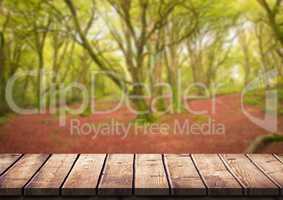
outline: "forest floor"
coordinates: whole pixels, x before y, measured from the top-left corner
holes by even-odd
[[[198,116],[187,113],[175,114],[167,114],[162,117],[158,123],[159,125],[163,124],[163,129],[158,127],[147,132],[145,129],[136,129],[131,126],[127,135],[121,135],[121,132],[94,131],[90,133],[85,126],[91,124],[97,127],[102,124],[110,124],[111,120],[116,120],[121,124],[130,125],[135,117],[125,106],[116,111],[109,114],[96,114],[86,117],[78,116],[74,117],[68,116],[67,122],[65,127],[60,127],[57,115],[47,114],[13,116],[4,124],[0,125],[0,153],[9,152],[41,153],[45,152],[64,153],[165,153],[239,153],[243,153],[250,143],[258,136],[269,133],[252,122],[241,112],[240,97],[237,93],[232,95],[220,96],[216,98],[215,114],[211,113],[212,100],[197,100],[189,103],[192,110],[207,110],[210,114]],[[176,122],[180,124],[191,123],[208,124],[211,130],[198,133],[194,130],[194,134],[189,130],[177,132],[172,131],[176,125]],[[283,153],[283,143],[278,143],[261,150],[262,152],[271,153]],[[264,115],[261,109],[253,106],[245,106],[246,110],[254,116],[261,117]],[[78,129],[71,130],[71,121],[75,118],[80,124],[80,130],[85,130],[86,132],[79,132]],[[223,124],[226,130],[221,134],[217,133],[213,130],[217,124]],[[278,124],[279,134],[283,134],[283,117],[278,117]],[[209,121],[212,121],[212,125],[209,125]],[[103,106],[107,107],[105,102]]]

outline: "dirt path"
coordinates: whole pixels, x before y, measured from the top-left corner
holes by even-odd
[[[9,122],[0,127],[0,153],[7,152],[14,152],[37,153],[47,152],[62,153],[165,153],[242,153],[253,139],[260,135],[268,134],[268,132],[254,124],[243,114],[240,108],[240,99],[238,95],[219,96],[216,101],[215,114],[212,113],[210,100],[194,101],[189,104],[192,110],[206,110],[210,113],[206,116],[197,116],[187,113],[167,115],[163,117],[159,123],[154,125],[155,129],[150,126],[151,130],[138,127],[134,127],[128,122],[136,117],[126,107],[124,107],[110,114],[100,115],[96,114],[89,117],[77,117],[75,122],[81,124],[80,129],[71,129],[72,118],[68,118],[66,127],[60,127],[57,116],[47,114],[41,115],[19,116],[12,117]],[[127,136],[121,134],[126,132],[116,129],[111,131],[104,129],[97,131],[99,127],[106,126],[114,122],[130,126]],[[266,152],[283,153],[283,143],[268,147],[262,151]],[[259,109],[252,107],[247,107],[247,110],[255,116],[262,116],[263,114]],[[281,117],[278,122],[279,132],[283,134],[283,118]],[[196,130],[195,126],[192,130],[192,124],[205,125],[202,132]],[[187,123],[191,124],[187,129],[178,129],[176,132],[176,126],[181,126]],[[87,125],[91,125],[97,129],[89,133]],[[225,131],[223,132],[214,130],[222,126],[219,125],[224,125]],[[209,126],[209,121],[212,122]]]

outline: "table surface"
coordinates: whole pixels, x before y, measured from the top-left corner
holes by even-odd
[[[267,154],[151,154],[41,154],[0,154],[0,196],[90,196],[175,196],[236,196],[268,196],[270,197],[283,195],[283,155]]]

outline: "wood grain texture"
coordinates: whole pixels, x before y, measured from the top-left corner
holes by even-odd
[[[228,167],[231,171],[242,184],[244,186],[246,194],[250,196],[275,196],[279,195],[279,188],[253,164],[245,155],[235,154],[223,154],[225,155],[221,155],[221,156],[226,163]]]
[[[281,191],[281,196],[283,193],[283,165],[277,158],[270,154],[250,154],[248,155],[247,155],[252,161],[256,165],[262,170],[265,175],[266,175],[271,179],[280,187]]]
[[[21,154],[0,154],[0,175],[2,175],[14,162],[20,158]]]
[[[96,188],[98,184],[99,177],[101,173],[104,162],[106,155],[104,154],[82,154],[78,159],[62,188],[62,195],[67,196],[87,196],[96,195]]]
[[[168,154],[164,156],[165,165],[167,169],[168,173],[168,176],[171,187],[171,193],[174,195],[182,195],[197,196],[201,196],[206,195],[206,188],[202,181],[200,176],[192,161],[190,156],[186,154]]]
[[[168,195],[170,194],[169,183],[168,183],[166,174],[162,159],[162,155],[154,154],[138,154],[137,156],[136,154],[135,171],[135,194],[138,195]]]
[[[192,157],[198,170],[202,177],[207,187],[209,196],[239,196],[243,195],[242,187],[229,171],[227,169],[224,164],[220,158],[217,154],[193,154]]]
[[[27,185],[24,189],[24,194],[29,196],[58,196],[60,193],[60,188],[74,163],[77,157],[77,155],[73,154],[53,154],[45,164],[40,170]]]
[[[283,163],[283,154],[276,154],[278,155],[274,155],[279,161]]]
[[[110,154],[107,158],[105,165],[105,169],[103,171],[99,185],[98,190],[98,195],[104,195],[113,196],[111,195],[120,196],[125,196],[132,195],[133,171],[134,154]]]
[[[216,199],[220,198],[223,199],[243,199],[264,196],[270,199],[283,200],[279,195],[282,191],[283,175],[283,168],[282,155],[277,155],[267,154],[261,155],[253,154],[249,155],[231,154],[225,155],[209,154],[177,155],[169,154],[163,156],[159,154],[140,154],[135,156],[131,154],[114,154],[107,156],[104,154],[83,154],[79,156],[72,154],[55,154],[50,157],[45,154],[27,154],[23,156],[16,154],[0,154],[0,166],[4,170],[0,178],[0,199],[10,198],[21,199],[47,198],[50,199],[81,199],[83,196],[99,198],[103,198],[95,195],[123,196],[118,199],[131,198],[135,195],[141,198],[140,195],[162,199],[167,198],[183,197],[196,198],[201,194],[201,198]],[[249,197],[240,197],[237,195],[249,195]],[[209,197],[203,197],[208,193]]]
[[[24,186],[32,177],[43,164],[47,159],[49,155],[45,154],[26,154],[18,161],[5,173],[0,177],[0,195],[3,196],[13,196],[17,195],[18,196],[22,195],[22,189]]]

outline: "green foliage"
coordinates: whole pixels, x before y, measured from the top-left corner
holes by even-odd
[[[5,88],[8,80],[15,75],[22,75],[31,70],[35,75],[23,76],[16,81],[13,93],[13,97],[18,105],[24,107],[36,107],[41,96],[45,96],[48,105],[53,94],[48,88],[63,86],[67,86],[72,83],[80,83],[93,92],[90,88],[92,84],[96,86],[94,90],[95,99],[109,99],[115,101],[122,95],[127,95],[132,89],[134,84],[145,84],[150,90],[154,87],[153,83],[169,83],[175,92],[177,82],[172,81],[177,75],[173,73],[180,70],[180,78],[183,89],[192,83],[201,83],[210,88],[212,83],[224,83],[225,87],[221,87],[216,91],[217,95],[225,95],[239,92],[246,76],[248,81],[256,77],[263,67],[267,70],[275,68],[282,71],[282,60],[277,53],[280,46],[269,24],[258,22],[270,20],[257,0],[200,0],[178,1],[168,0],[162,1],[150,0],[146,1],[132,0],[126,5],[124,1],[115,0],[111,1],[73,1],[73,10],[63,1],[53,1],[31,0],[27,1],[9,0],[1,2],[0,30],[5,42],[0,46],[1,54],[5,55],[1,70],[1,90]],[[262,94],[246,95],[245,104],[262,106]],[[67,96],[67,104],[76,104],[82,100],[78,91]],[[90,76],[93,71],[106,73],[93,81]],[[9,111],[2,108],[5,102],[2,94],[0,98],[0,113],[5,113]],[[144,116],[139,119],[142,123],[156,120],[151,116]],[[42,82],[48,90],[43,94],[37,93]],[[275,19],[280,23],[283,15],[281,9]],[[49,72],[41,78],[37,77],[41,69]],[[193,88],[190,95],[202,93],[197,88]],[[283,102],[283,90],[279,90],[279,102]],[[243,52],[242,43],[248,44],[248,52]],[[90,112],[88,108],[81,116],[89,116]],[[159,103],[161,111],[167,106]],[[269,6],[273,5],[275,1],[268,1]],[[278,88],[282,84],[279,79]],[[260,43],[265,44],[260,49]],[[151,82],[149,76],[152,76],[153,82]],[[120,86],[125,84],[125,89]],[[175,108],[177,103],[174,98]],[[143,96],[147,92],[141,92]],[[235,67],[237,72],[233,71]],[[53,73],[55,77],[49,74]]]
[[[240,86],[234,85],[235,86],[228,85],[227,87],[227,85],[224,87],[220,87],[220,88],[216,90],[216,95],[218,96],[227,95],[240,93],[242,88]]]
[[[10,112],[10,110],[6,103],[3,101],[1,102],[0,100],[0,117],[5,115]]]
[[[193,115],[192,118],[194,122],[201,123],[207,123],[209,120],[209,116],[205,115]]]
[[[160,118],[156,115],[152,114],[145,114],[143,115],[139,115],[138,117],[131,121],[131,123],[133,123],[135,125],[139,126],[148,125],[153,123],[157,123],[158,122]]]
[[[279,142],[283,142],[283,135],[273,134],[275,135],[272,135],[264,137],[264,141],[270,143]]]
[[[277,81],[277,87],[283,87],[283,77],[279,77]]]
[[[253,106],[257,106],[261,108],[263,112],[265,112],[267,111],[265,107],[265,90],[261,89],[260,90],[256,90],[248,93],[244,98],[244,104]],[[277,91],[278,105],[278,111],[277,109],[278,115],[282,116],[283,114],[283,88],[279,87],[278,88],[278,84],[276,88],[272,88],[275,89]]]
[[[278,97],[278,101],[279,103],[283,103],[283,88],[282,86],[279,90],[278,88],[278,94],[277,92]]]
[[[0,126],[1,126],[7,123],[11,118],[11,114],[5,114],[7,115],[0,116]]]
[[[263,99],[261,97],[257,96],[247,96],[246,98],[245,96],[244,102],[245,104],[250,105],[257,106],[261,106],[263,103]]]
[[[88,107],[79,115],[82,117],[88,117],[92,115],[92,109],[89,107]]]
[[[259,150],[263,149],[269,145],[273,144],[274,143],[279,143],[283,142],[283,135],[279,134],[273,134],[269,135],[266,135],[257,137],[249,146],[246,151],[246,153],[258,153]]]
[[[244,103],[248,105],[259,106],[260,106],[264,107],[265,99],[265,90],[263,89],[259,89],[257,90],[249,91],[244,97]]]

